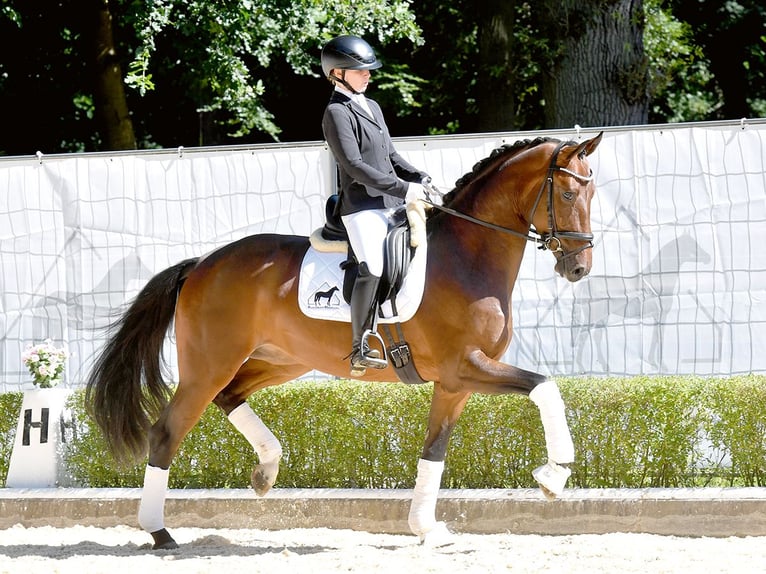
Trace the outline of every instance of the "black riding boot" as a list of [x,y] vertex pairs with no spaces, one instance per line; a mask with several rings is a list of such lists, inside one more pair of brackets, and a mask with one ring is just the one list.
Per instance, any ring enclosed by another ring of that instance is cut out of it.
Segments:
[[366,368],[384,369],[388,366],[385,358],[381,359],[378,349],[370,349],[367,343],[365,334],[372,326],[373,313],[377,312],[377,305],[376,298],[380,278],[370,273],[365,262],[359,264],[359,272],[352,291],[350,302],[350,307],[352,330],[351,376],[358,377],[364,375]]

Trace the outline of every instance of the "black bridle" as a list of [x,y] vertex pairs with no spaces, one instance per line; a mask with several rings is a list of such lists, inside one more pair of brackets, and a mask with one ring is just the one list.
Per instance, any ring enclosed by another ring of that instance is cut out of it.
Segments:
[[[530,223],[547,187],[548,193],[548,220],[550,231],[541,233],[531,227],[527,234],[502,226],[488,222],[435,203],[429,200],[427,203],[433,207],[451,215],[467,220],[490,229],[510,234],[538,244],[538,249],[549,250],[553,253],[561,253],[561,259],[565,259],[593,246],[594,234],[571,231],[559,230],[556,225],[553,195],[554,188],[553,181],[554,172],[559,171],[586,183],[593,180],[592,170],[586,177],[556,164],[560,150],[567,142],[560,142],[553,152],[546,176],[541,186],[528,218]],[[565,252],[562,245],[562,239],[569,239],[586,242],[582,246],[573,251]]]

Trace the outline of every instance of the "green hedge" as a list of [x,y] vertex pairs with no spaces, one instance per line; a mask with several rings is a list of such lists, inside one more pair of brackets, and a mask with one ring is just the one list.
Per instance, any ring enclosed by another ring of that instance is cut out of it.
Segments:
[[15,437],[17,424],[23,396],[22,393],[8,393],[0,395],[0,477],[4,486],[7,474]]
[[[571,486],[584,488],[621,487],[766,486],[766,378],[758,375],[727,378],[661,377],[610,378],[576,378],[559,380],[576,449]],[[412,488],[426,427],[432,387],[341,381],[295,382],[261,391],[251,398],[251,405],[282,443],[284,454],[277,487],[373,488]],[[531,470],[545,460],[544,438],[537,409],[526,396],[472,396],[451,439],[442,487],[449,488],[511,488],[534,487]],[[255,457],[251,448],[212,405],[184,442],[173,463],[169,486],[176,488],[248,488]],[[76,391],[70,402],[76,424],[76,440],[65,444],[65,465],[77,484],[94,487],[141,486],[145,463],[126,469],[118,467],[106,453],[101,434],[87,421],[82,406],[82,391]],[[22,393],[0,394],[0,479],[6,475]]]

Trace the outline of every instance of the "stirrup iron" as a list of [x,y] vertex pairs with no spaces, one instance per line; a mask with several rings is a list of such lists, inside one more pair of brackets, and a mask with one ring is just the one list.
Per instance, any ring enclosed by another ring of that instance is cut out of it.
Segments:
[[[385,349],[381,338],[378,333],[368,329],[363,333],[359,349],[353,349],[351,356],[351,376],[356,377],[364,375],[367,368],[382,369],[387,368],[388,363],[385,357]],[[384,353],[383,358],[380,358],[380,353],[375,349],[371,349],[368,343],[368,337],[375,337],[380,343]]]
[[[387,368],[388,364],[385,353],[385,345],[381,336],[375,331],[368,329],[362,334],[360,353],[364,361],[368,363],[367,366],[373,368],[382,369]],[[371,337],[376,339],[382,351],[382,357],[380,357],[380,353],[373,353],[369,351],[376,351],[370,345],[368,339]],[[364,353],[365,349],[368,353]]]

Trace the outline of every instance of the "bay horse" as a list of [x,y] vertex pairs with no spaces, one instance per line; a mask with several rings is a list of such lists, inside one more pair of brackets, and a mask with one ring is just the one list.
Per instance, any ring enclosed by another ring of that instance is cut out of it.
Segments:
[[[303,257],[309,248],[309,237],[261,233],[230,243],[205,256],[184,260],[152,277],[115,324],[87,380],[85,402],[117,460],[139,460],[149,452],[138,515],[139,525],[152,536],[155,550],[178,547],[163,523],[169,468],[181,442],[212,401],[251,444],[258,458],[250,479],[257,495],[265,495],[276,481],[282,450],[280,443],[245,400],[259,389],[288,382],[312,370],[347,378],[351,335],[349,323],[311,319],[298,310],[298,277]],[[499,362],[512,338],[511,294],[528,240],[554,253],[555,271],[572,283],[588,275],[592,263],[590,207],[596,184],[587,158],[597,147],[604,133],[579,143],[546,138],[523,140],[494,151],[457,182],[455,188],[433,205],[426,222],[428,246],[423,300],[414,316],[401,326],[421,379],[434,382],[427,432],[419,462],[407,524],[424,544],[449,538],[447,527],[436,519],[436,503],[450,435],[472,393],[527,395],[539,408],[549,459],[532,473],[548,499],[560,495],[571,472],[567,465],[574,461],[574,450],[558,385],[544,376]],[[173,322],[176,336],[179,380],[174,392],[162,377],[162,345]],[[368,370],[362,380],[395,381],[397,375],[390,365],[385,370]]]

